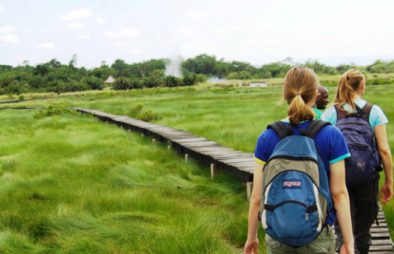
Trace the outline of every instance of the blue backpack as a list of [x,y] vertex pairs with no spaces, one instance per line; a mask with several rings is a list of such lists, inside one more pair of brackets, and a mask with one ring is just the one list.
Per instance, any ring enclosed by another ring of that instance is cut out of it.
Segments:
[[325,126],[330,124],[319,120],[313,120],[305,130],[300,130],[301,135],[294,135],[291,126],[280,121],[266,127],[274,130],[280,139],[264,167],[264,172],[260,211],[262,225],[266,233],[274,239],[284,244],[296,247],[307,245],[316,239],[325,225],[326,219],[329,213],[332,209],[332,203],[327,175],[323,163],[320,158],[317,148],[314,142],[314,138],[319,131]]
[[344,111],[339,109],[337,105],[335,107],[337,114],[337,120],[336,127],[342,131],[348,146],[351,156],[351,157],[345,160],[346,166],[346,182],[348,186],[354,186],[367,185],[377,176],[376,172],[381,170],[379,154],[378,155],[374,134],[369,123],[369,117],[372,105],[368,103],[362,109],[356,106],[356,112],[352,113],[347,113]]

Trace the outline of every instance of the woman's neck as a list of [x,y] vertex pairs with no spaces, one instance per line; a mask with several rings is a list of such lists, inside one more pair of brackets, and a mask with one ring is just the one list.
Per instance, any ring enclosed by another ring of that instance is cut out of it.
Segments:
[[361,94],[357,93],[356,92],[352,98],[352,101],[354,101],[360,98],[361,98]]

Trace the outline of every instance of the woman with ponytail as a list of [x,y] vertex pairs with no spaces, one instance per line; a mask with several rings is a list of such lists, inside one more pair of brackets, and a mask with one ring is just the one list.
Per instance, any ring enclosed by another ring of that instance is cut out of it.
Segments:
[[[385,181],[381,191],[381,199],[383,203],[387,203],[392,197],[393,193],[392,158],[387,136],[386,127],[388,120],[382,110],[376,105],[370,104],[361,97],[365,94],[366,82],[364,75],[358,70],[354,69],[350,69],[343,74],[339,81],[337,88],[334,105],[326,110],[322,116],[322,119],[329,122],[334,125],[340,120],[343,128],[351,129],[351,122],[344,122],[348,116],[352,116],[363,117],[369,123],[365,126],[370,133],[374,138],[371,143],[371,150],[376,154],[375,158],[380,157],[383,167],[385,175]],[[362,184],[351,183],[350,179],[356,179],[353,175],[354,168],[349,161],[346,165],[347,179],[347,186],[350,199],[356,246],[360,254],[368,253],[371,240],[370,229],[377,216],[378,210],[378,206],[377,202],[378,198],[379,172],[382,169],[380,165],[370,165],[372,177],[368,177],[367,182]],[[357,158],[356,152],[351,157]],[[380,164],[379,161],[373,164]],[[368,124],[371,129],[368,130]]]
[[[345,182],[345,168],[344,159],[350,156],[348,149],[343,136],[337,128],[330,125],[326,125],[314,136],[314,141],[324,166],[325,172],[328,178],[331,195],[336,213],[343,235],[344,243],[339,253],[354,253],[354,245],[350,215],[349,200]],[[314,118],[314,114],[312,108],[314,106],[319,82],[315,73],[310,69],[306,67],[292,67],[285,76],[283,94],[285,100],[289,105],[287,114],[287,118],[280,121],[289,126],[295,135],[301,135],[301,131],[306,129]],[[248,219],[248,229],[247,240],[244,247],[244,254],[254,254],[258,253],[259,242],[257,233],[258,231],[258,217],[261,200],[262,186],[264,175],[264,166],[271,155],[275,147],[280,141],[279,137],[273,129],[268,128],[258,137],[255,153],[256,164],[254,173],[253,188],[250,200]],[[314,241],[309,244],[297,247],[284,244],[274,239],[267,234],[265,236],[265,244],[267,249],[267,253],[279,254],[304,253],[335,253],[335,237],[332,228],[335,218],[335,213],[332,209],[328,214],[327,218],[324,224],[325,227]]]

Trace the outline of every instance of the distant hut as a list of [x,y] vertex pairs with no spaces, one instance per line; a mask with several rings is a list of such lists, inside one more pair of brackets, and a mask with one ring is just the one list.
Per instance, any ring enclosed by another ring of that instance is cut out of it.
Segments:
[[107,84],[113,84],[115,81],[115,79],[111,76],[109,76],[104,82]]

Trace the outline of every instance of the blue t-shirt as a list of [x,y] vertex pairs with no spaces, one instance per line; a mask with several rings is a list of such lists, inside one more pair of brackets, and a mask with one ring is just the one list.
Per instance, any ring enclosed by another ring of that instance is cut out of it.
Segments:
[[[328,179],[330,181],[329,175],[330,165],[350,157],[350,154],[347,145],[343,136],[339,129],[331,125],[323,127],[316,136],[314,140],[320,156],[322,161],[324,164]],[[267,129],[259,136],[255,150],[255,158],[257,163],[263,164],[267,162],[275,147],[280,140],[278,136],[273,129]],[[300,129],[306,129],[309,125],[309,120],[300,124],[297,128],[293,126],[293,134],[300,135]],[[335,218],[334,214],[330,214],[330,215],[327,219],[327,224],[332,224]]]
[[[373,105],[370,112],[369,121],[372,130],[374,131],[375,127],[379,125],[387,124],[388,120],[386,116],[379,106],[375,105]],[[321,118],[322,120],[327,121],[334,125],[336,124],[337,120],[337,114],[336,110],[334,106],[330,106],[322,115]],[[358,96],[354,101],[354,102],[358,107],[363,108],[367,103],[368,102]],[[348,112],[350,113],[354,110],[348,104],[344,104],[344,109]]]

